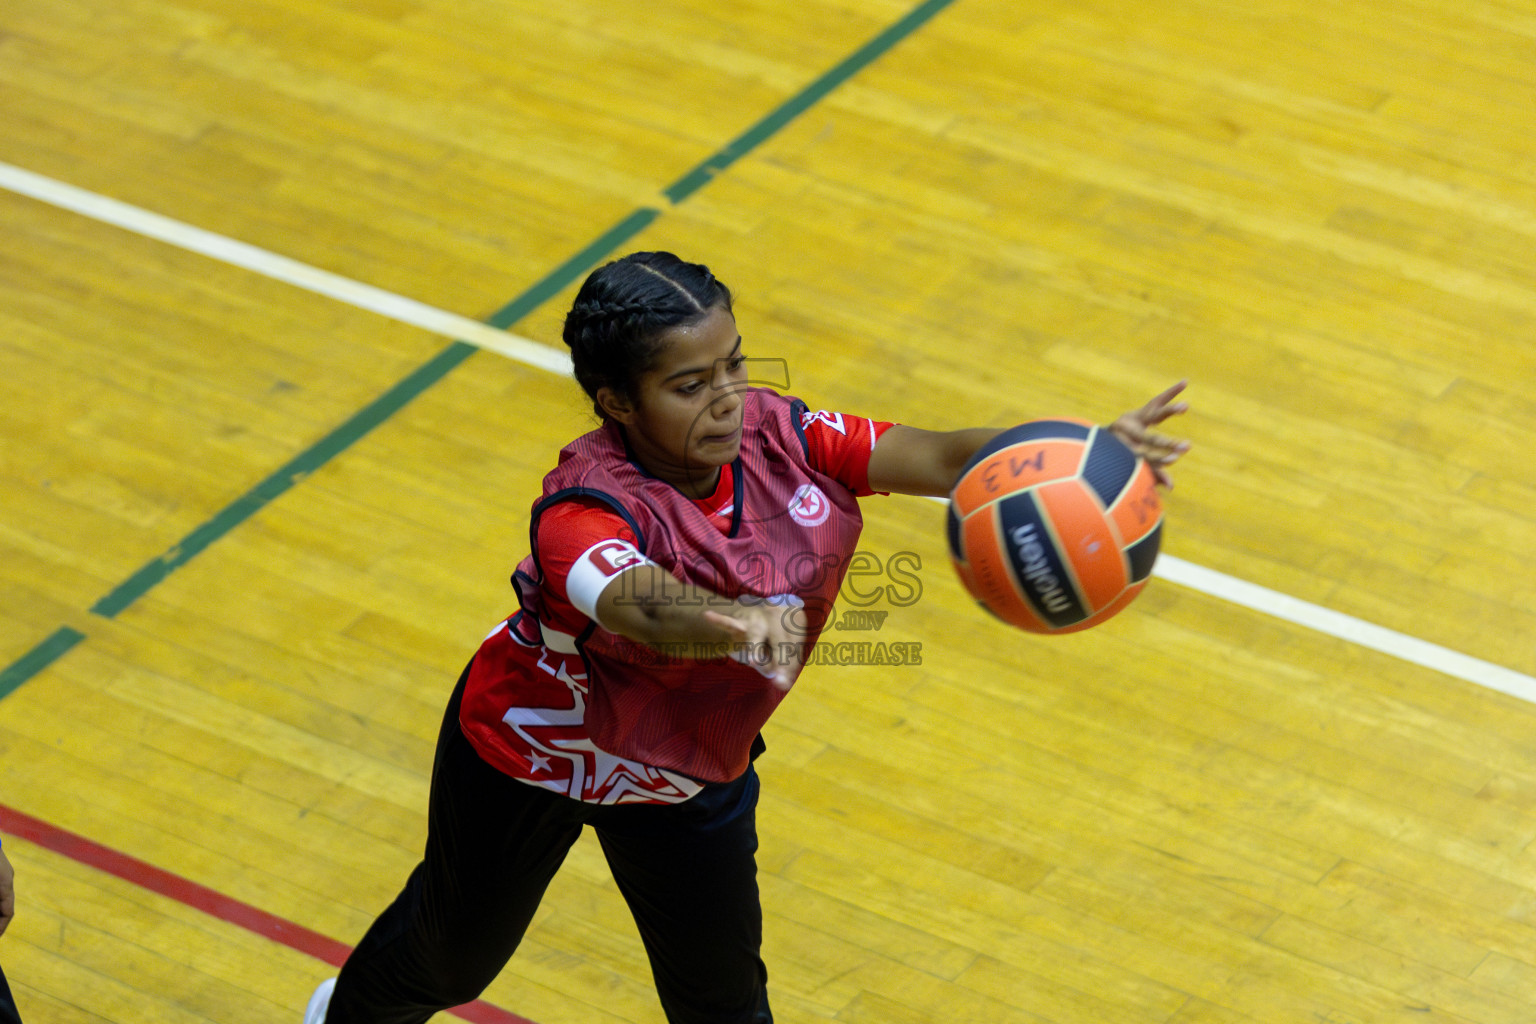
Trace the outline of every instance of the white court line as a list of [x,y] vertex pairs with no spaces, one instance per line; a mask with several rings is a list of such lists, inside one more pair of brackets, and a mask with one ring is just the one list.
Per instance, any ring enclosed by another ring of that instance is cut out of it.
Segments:
[[123,229],[158,240],[456,340],[460,340],[545,370],[569,375],[572,371],[569,355],[475,320],[450,313],[270,252],[7,164],[0,162],[0,187]]
[[[115,226],[267,276],[451,339],[464,341],[538,368],[569,376],[572,364],[566,354],[469,318],[452,314],[210,232],[0,162],[0,187]],[[1162,553],[1155,564],[1158,577],[1238,605],[1460,679],[1536,704],[1536,678],[1403,634]]]
[[1154,568],[1157,576],[1223,600],[1449,675],[1531,702],[1536,703],[1536,678],[1309,602],[1161,553]]
[[[1536,704],[1536,679],[1505,667],[1461,653],[1190,562],[1162,552],[1155,562],[1154,575],[1173,583],[1377,652],[1531,702]],[[947,498],[933,498],[936,502],[947,503]]]

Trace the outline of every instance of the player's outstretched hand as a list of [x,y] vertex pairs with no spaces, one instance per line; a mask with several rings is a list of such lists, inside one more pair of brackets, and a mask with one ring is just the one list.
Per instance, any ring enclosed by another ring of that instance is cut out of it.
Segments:
[[728,632],[734,649],[729,656],[755,668],[781,690],[789,691],[803,666],[803,633],[796,627],[797,609],[803,607],[803,600],[787,594],[757,599],[743,599],[727,614],[711,610],[704,611],[704,620]]
[[1187,387],[1188,381],[1181,381],[1155,397],[1139,409],[1122,414],[1109,428],[1119,439],[1145,460],[1159,485],[1169,489],[1173,488],[1173,481],[1167,469],[1191,448],[1188,440],[1176,439],[1156,432],[1152,429],[1173,416],[1188,411],[1188,402],[1174,401]]

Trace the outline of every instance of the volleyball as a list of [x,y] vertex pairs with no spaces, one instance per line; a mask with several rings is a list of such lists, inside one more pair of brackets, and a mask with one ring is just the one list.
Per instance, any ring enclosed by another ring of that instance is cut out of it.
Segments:
[[1145,587],[1160,548],[1162,509],[1150,468],[1108,429],[1086,421],[1062,418],[1034,421],[1011,428],[983,446],[964,467],[951,493],[947,527],[951,558],[965,588],[984,608],[1005,622],[1028,631],[1047,634],[1076,632],[1097,625],[1123,610]]

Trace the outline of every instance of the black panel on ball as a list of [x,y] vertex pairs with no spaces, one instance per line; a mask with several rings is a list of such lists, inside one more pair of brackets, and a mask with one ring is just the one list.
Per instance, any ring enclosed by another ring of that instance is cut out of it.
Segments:
[[957,477],[957,481],[984,459],[1005,448],[1018,443],[1046,439],[1064,439],[1087,440],[1093,428],[1079,423],[1055,420],[1040,420],[1030,422],[1008,429],[982,446],[970,459]]
[[961,544],[961,522],[954,509],[954,503],[950,502],[947,507],[946,530],[949,547],[953,558],[962,563],[968,562]]
[[1055,547],[1032,494],[1027,492],[1010,496],[998,502],[1001,540],[1007,551],[1014,577],[1029,602],[1044,621],[1057,628],[1073,625],[1088,617],[1089,613]]
[[1108,430],[1100,430],[1091,445],[1081,475],[1083,479],[1095,492],[1106,509],[1112,507],[1133,477],[1137,467],[1137,456],[1122,442]]
[[1160,522],[1149,534],[1128,548],[1125,553],[1129,561],[1131,583],[1138,583],[1150,576],[1159,551],[1162,525]]

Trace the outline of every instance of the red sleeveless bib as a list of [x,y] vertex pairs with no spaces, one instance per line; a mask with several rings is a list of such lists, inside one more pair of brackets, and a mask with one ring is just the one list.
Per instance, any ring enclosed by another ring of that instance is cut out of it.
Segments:
[[[532,551],[513,575],[522,610],[486,641],[471,670],[461,717],[466,733],[487,761],[521,778],[586,799],[603,798],[559,785],[536,752],[532,764],[525,748],[535,726],[559,724],[568,733],[562,752],[583,748],[584,762],[574,767],[592,790],[594,772],[623,770],[630,799],[677,800],[698,791],[688,780],[727,781],[746,771],[754,738],[785,695],[753,667],[707,650],[654,650],[590,624],[579,637],[551,633],[540,623],[539,516],[554,503],[577,496],[602,500],[631,525],[641,552],[677,577],[728,598],[792,593],[806,601],[795,622],[803,625],[806,648],[816,641],[829,616],[863,524],[855,498],[843,485],[810,467],[801,422],[804,404],[762,388],[744,393],[743,439],[734,469],[735,493],[731,529],[724,536],[696,504],[671,484],[650,476],[630,457],[620,428],[611,422],[566,446],[532,510]],[[562,688],[569,694],[558,707],[551,706]]]

